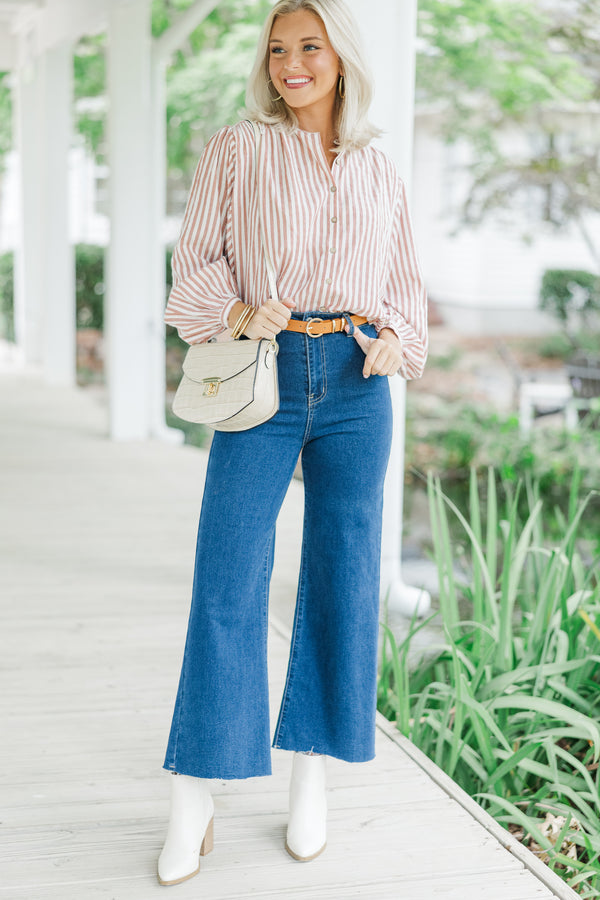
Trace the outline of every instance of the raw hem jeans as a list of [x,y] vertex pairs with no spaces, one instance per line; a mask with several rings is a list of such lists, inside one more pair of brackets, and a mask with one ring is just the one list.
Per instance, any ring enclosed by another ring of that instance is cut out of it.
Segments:
[[[384,476],[388,460],[392,426],[388,377],[363,378],[364,352],[346,332],[318,337],[283,331],[279,336],[280,409],[273,419],[253,429],[235,433],[215,432],[209,459],[198,534],[191,612],[178,692],[164,766],[167,770],[205,778],[238,779],[271,773],[267,665],[268,596],[277,516],[300,454],[304,478],[305,504],[302,558],[287,679],[273,741],[274,748],[321,753],[353,762],[370,760],[374,756],[381,527]],[[331,317],[322,313],[305,313],[296,318]],[[360,329],[373,338],[376,330],[367,324]]]

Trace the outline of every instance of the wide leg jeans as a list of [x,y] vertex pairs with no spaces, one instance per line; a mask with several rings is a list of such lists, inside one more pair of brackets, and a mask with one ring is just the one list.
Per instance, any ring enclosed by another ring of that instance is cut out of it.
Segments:
[[[300,454],[304,479],[305,505],[301,567],[286,684],[273,740],[274,747],[329,755],[349,761],[366,761],[374,757],[380,557],[383,486],[391,439],[392,419],[388,377],[363,377],[364,352],[346,332],[318,337],[285,331],[278,336],[280,409],[273,419],[251,430],[233,433],[216,432],[211,446],[198,534],[190,618],[182,668],[165,762],[167,770],[200,777],[232,779],[271,774],[267,658],[268,597],[277,517]],[[322,313],[306,313],[295,318],[331,317]],[[360,329],[373,338],[376,330],[367,324]]]

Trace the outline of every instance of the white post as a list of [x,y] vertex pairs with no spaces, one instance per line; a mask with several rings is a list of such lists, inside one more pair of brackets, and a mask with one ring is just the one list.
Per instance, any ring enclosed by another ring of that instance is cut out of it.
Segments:
[[166,121],[166,60],[153,52],[152,67],[152,107],[153,123],[152,158],[151,162],[153,175],[150,187],[154,206],[152,217],[153,232],[152,236],[154,265],[152,275],[152,294],[150,298],[150,350],[151,370],[149,378],[150,392],[150,424],[152,436],[174,442],[183,442],[184,434],[180,429],[168,428],[165,423],[165,382],[166,354],[164,312],[165,306],[165,274],[166,248],[162,233],[166,210],[167,144]]
[[43,124],[43,107],[44,59],[37,54],[37,36],[33,28],[19,36],[19,62],[15,77],[14,104],[14,119],[19,168],[20,215],[18,247],[15,256],[15,340],[21,351],[26,365],[40,366],[43,358],[42,322],[43,271],[40,262],[44,255],[44,236],[40,208],[43,191],[42,162],[43,142],[40,137]]
[[165,379],[165,345],[164,304],[165,266],[165,246],[162,237],[162,229],[166,208],[166,176],[167,172],[166,141],[166,67],[152,55],[151,92],[153,124],[152,163],[153,177],[151,187],[153,194],[153,234],[154,248],[153,295],[151,299],[151,391],[152,432],[157,436],[165,429],[164,414]]
[[114,440],[144,440],[150,436],[152,429],[151,394],[152,360],[151,345],[153,278],[155,270],[153,228],[155,204],[152,187],[153,168],[152,164],[151,41],[150,0],[116,0],[111,7],[109,17],[108,65],[110,191],[111,240],[108,258],[108,304],[106,321],[110,434]]
[[152,114],[153,118],[152,165],[153,174],[151,187],[154,206],[153,221],[153,254],[154,262],[150,333],[151,349],[151,371],[150,376],[151,398],[151,430],[153,436],[174,441],[183,441],[183,431],[166,427],[164,417],[165,381],[165,326],[164,322],[165,248],[162,231],[166,208],[167,149],[166,116],[166,69],[170,56],[187,37],[217,5],[218,0],[196,0],[188,9],[180,13],[169,29],[154,41],[152,59]]
[[[410,196],[413,145],[417,0],[378,0],[377,5],[368,0],[350,0],[349,4],[359,24],[363,41],[375,79],[375,94],[372,112],[373,121],[385,130],[383,145],[387,153],[395,160]],[[382,552],[382,597],[387,599],[388,608],[407,614],[425,615],[430,609],[431,599],[427,591],[407,585],[402,581],[401,568],[406,400],[406,383],[398,377],[390,379],[394,412],[394,434],[390,461],[385,487]]]
[[45,53],[45,99],[43,113],[45,139],[43,143],[43,204],[40,215],[44,234],[44,252],[41,260],[43,273],[43,363],[46,380],[51,384],[72,385],[76,379],[76,321],[74,256],[69,233],[69,154],[71,139],[72,74],[73,64],[71,42],[65,41],[50,47]]

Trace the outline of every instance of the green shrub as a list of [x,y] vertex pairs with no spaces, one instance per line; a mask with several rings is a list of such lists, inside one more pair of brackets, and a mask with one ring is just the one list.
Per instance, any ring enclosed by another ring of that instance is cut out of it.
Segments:
[[[600,430],[586,426],[585,419],[575,433],[568,432],[563,428],[537,427],[527,436],[520,435],[518,417],[491,412],[488,408],[462,402],[437,404],[435,417],[418,408],[419,398],[408,394],[408,405],[406,457],[410,467],[407,473],[409,495],[423,481],[420,472],[428,471],[440,477],[445,492],[463,509],[468,504],[470,469],[484,471],[491,466],[497,474],[497,489],[512,489],[525,477],[537,483],[547,509],[547,527],[555,536],[559,535],[568,505],[575,471],[581,472],[579,500],[600,485]],[[596,544],[600,553],[600,502],[596,501],[589,505],[580,533]],[[521,495],[521,513],[525,512],[526,498]]]
[[579,315],[584,323],[590,313],[600,313],[600,276],[583,270],[569,270],[551,269],[544,272],[539,295],[540,307],[554,316],[561,322],[567,324],[572,315]]
[[10,341],[14,341],[15,337],[13,307],[14,285],[14,264],[13,255],[11,252],[0,255],[0,338]]
[[98,329],[102,331],[104,322],[104,298],[105,290],[104,271],[105,257],[104,248],[95,245],[81,244],[75,246],[75,266],[77,327]]
[[564,334],[560,333],[546,335],[540,339],[538,350],[541,357],[545,359],[556,359],[564,361],[572,354],[573,350],[572,344]]
[[[499,474],[489,469],[484,518],[477,474],[470,474],[468,507],[463,513],[441,490],[439,480],[431,476],[428,484],[431,524],[440,590],[439,602],[444,638],[433,654],[409,669],[408,662],[412,639],[424,624],[413,622],[409,635],[399,646],[386,626],[378,691],[378,707],[405,735],[504,825],[522,827],[524,842],[547,851],[550,865],[587,897],[597,897],[600,886],[600,768],[600,609],[599,562],[587,564],[578,547],[578,532],[593,497],[577,501],[577,483],[572,490],[560,540],[556,542],[546,534],[547,510],[536,484],[518,485],[502,502],[496,489]],[[547,813],[565,817],[564,832],[555,850],[541,827]],[[458,553],[451,536],[450,518],[460,525],[466,552]],[[574,847],[575,859],[565,858],[562,837]],[[522,515],[521,493],[527,499],[527,515]],[[461,619],[459,608],[468,608],[466,620]]]

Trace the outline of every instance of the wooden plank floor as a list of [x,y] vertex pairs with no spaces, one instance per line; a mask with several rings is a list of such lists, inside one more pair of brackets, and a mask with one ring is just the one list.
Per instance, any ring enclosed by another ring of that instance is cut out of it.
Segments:
[[[1,768],[0,896],[16,900],[148,900],[165,894],[155,879],[156,860],[165,832],[169,776],[161,768],[185,632],[197,516],[206,455],[193,449],[164,443],[112,444],[104,438],[105,411],[101,392],[50,389],[31,376],[0,374],[0,541],[2,716]],[[329,760],[329,842],[326,854],[308,865],[294,862],[283,850],[290,755],[273,752],[274,776],[235,783],[216,782],[216,850],[203,861],[201,876],[171,890],[176,898],[265,898],[451,900],[536,900],[576,896],[533,861],[534,872],[518,858],[523,849],[501,834],[436,770],[382,723],[377,740],[377,760],[360,766]],[[293,603],[302,501],[300,485],[293,484],[282,515],[273,586],[273,607],[283,611]],[[270,629],[271,698],[274,716],[281,693],[287,654],[286,631],[275,624]]]

